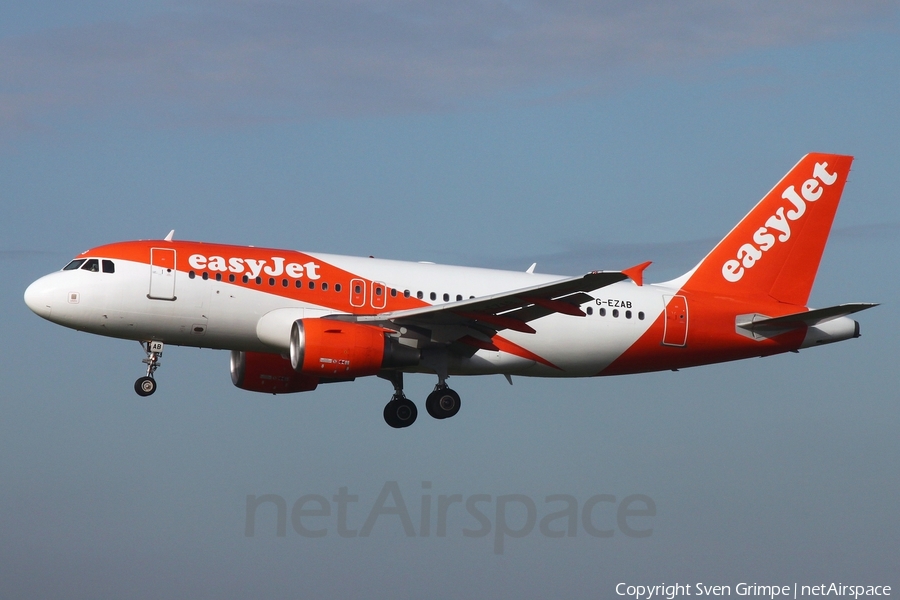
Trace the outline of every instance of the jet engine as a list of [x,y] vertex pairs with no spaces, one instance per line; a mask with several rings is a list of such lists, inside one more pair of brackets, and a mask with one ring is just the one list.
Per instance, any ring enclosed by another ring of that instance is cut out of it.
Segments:
[[297,372],[292,367],[290,360],[277,354],[238,351],[234,350],[231,354],[231,361],[230,365],[232,382],[239,388],[250,391],[277,394],[310,391],[315,390],[319,382],[318,377]]
[[323,378],[350,378],[374,375],[383,369],[409,367],[419,364],[420,355],[417,349],[400,344],[398,340],[385,335],[390,331],[376,326],[318,318],[296,320],[293,324],[290,337],[290,361],[294,370],[305,375]]

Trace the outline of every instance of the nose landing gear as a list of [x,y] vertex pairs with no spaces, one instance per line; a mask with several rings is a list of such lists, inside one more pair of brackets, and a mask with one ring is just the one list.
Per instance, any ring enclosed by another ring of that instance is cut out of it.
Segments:
[[141,361],[148,365],[146,376],[141,377],[136,380],[134,387],[136,393],[141,396],[145,397],[153,394],[157,388],[157,384],[154,378],[155,370],[161,366],[159,360],[162,354],[164,347],[163,342],[153,341],[140,342],[148,357]]

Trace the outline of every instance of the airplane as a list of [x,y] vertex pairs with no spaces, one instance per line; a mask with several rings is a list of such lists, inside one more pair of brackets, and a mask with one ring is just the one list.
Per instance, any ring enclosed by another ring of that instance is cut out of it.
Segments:
[[438,420],[458,414],[461,397],[446,384],[450,376],[494,374],[539,377],[591,377],[662,371],[783,353],[859,337],[859,324],[848,316],[878,304],[856,303],[813,309],[806,305],[854,157],[816,153],[807,155],[692,269],[674,280],[653,284],[642,281],[648,262],[618,271],[596,271],[573,277],[536,273],[534,265],[521,272],[174,240],[172,232],[162,240],[125,241],[84,251],[60,270],[34,281],[23,294],[28,308],[45,319],[76,330],[140,342],[146,355],[147,372],[134,383],[137,394],[148,397],[158,389],[154,375],[166,344],[231,350],[231,380],[240,389],[276,394],[311,391],[321,385],[374,375],[392,382],[395,391],[382,412],[388,426],[405,428],[417,420],[417,407],[403,392],[403,373],[431,373],[438,382],[424,403],[428,413]]

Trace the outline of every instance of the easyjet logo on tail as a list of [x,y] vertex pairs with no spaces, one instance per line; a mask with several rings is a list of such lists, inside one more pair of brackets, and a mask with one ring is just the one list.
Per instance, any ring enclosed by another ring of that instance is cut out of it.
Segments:
[[740,246],[734,259],[726,261],[722,267],[722,275],[729,282],[733,283],[741,280],[746,270],[752,268],[764,255],[769,250],[779,243],[787,242],[791,236],[791,222],[799,220],[806,213],[807,203],[814,203],[821,197],[825,186],[831,186],[837,180],[838,174],[828,172],[828,162],[815,163],[812,178],[806,180],[800,187],[800,194],[792,184],[782,192],[782,199],[789,201],[789,205],[780,207],[766,221],[764,226],[758,228],[752,237],[752,243],[748,242]]

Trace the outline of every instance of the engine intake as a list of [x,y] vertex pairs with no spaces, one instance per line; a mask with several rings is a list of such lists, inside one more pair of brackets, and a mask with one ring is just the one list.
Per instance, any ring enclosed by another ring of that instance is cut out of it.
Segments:
[[396,339],[388,337],[384,329],[370,325],[316,318],[296,320],[292,326],[290,340],[290,355],[292,368],[300,373],[328,378],[333,377],[348,378],[374,375],[384,368],[399,368],[417,365],[420,359],[419,350],[400,344]]

